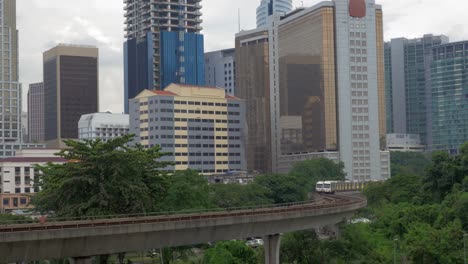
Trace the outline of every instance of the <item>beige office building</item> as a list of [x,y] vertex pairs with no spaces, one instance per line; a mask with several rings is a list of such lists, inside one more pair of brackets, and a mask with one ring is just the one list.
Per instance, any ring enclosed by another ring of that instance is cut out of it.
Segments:
[[244,148],[245,109],[244,101],[232,96],[227,95],[224,89],[213,87],[183,85],[178,84],[172,84],[163,90],[144,90],[140,94],[130,101],[130,133],[136,135],[135,143],[138,143],[146,147],[161,146],[163,151],[172,154],[161,159],[165,161],[175,162],[175,166],[166,168],[169,172],[190,169],[197,170],[207,175],[224,173],[232,171],[244,171],[246,167]]

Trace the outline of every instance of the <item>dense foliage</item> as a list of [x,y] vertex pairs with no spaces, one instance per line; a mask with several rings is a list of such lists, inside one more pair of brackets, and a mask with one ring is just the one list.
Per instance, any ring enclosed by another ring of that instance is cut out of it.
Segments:
[[395,151],[397,152],[391,152],[391,175],[407,174],[423,176],[427,167],[431,164],[430,158],[427,154],[415,152],[401,152]]
[[205,253],[203,260],[203,264],[257,264],[257,252],[252,249],[246,245],[244,241],[227,241],[218,243],[212,248],[208,249]]
[[159,146],[147,149],[140,146],[132,147],[128,146],[134,136],[129,135],[106,142],[99,140],[79,142],[75,141],[65,141],[68,147],[57,155],[70,161],[63,164],[50,164],[36,167],[43,173],[35,185],[43,190],[33,198],[33,203],[40,212],[53,212],[58,216],[74,217],[166,211],[172,211],[253,206],[277,203],[297,202],[306,200],[316,181],[327,179],[344,179],[343,166],[326,159],[322,159],[298,163],[290,174],[284,175],[276,174],[258,176],[253,183],[245,185],[209,185],[205,177],[192,170],[177,172],[169,176],[159,169],[166,167],[170,163],[158,161],[166,153],[161,153]]
[[38,210],[48,212],[55,212],[56,216],[78,217],[90,215],[102,215],[150,212],[159,210],[161,203],[167,192],[169,184],[167,176],[158,169],[166,167],[168,163],[158,161],[164,154],[160,152],[160,147],[145,149],[140,146],[132,147],[127,146],[134,136],[130,135],[104,142],[100,140],[79,142],[80,141],[66,141],[68,148],[61,151],[58,155],[70,161],[63,164],[50,164],[36,167],[43,173],[35,184],[43,190],[33,197],[33,203]]
[[432,158],[428,159],[421,153],[392,153],[392,178],[384,183],[372,185],[365,190],[369,203],[369,207],[361,212],[360,216],[369,218],[371,223],[348,224],[342,227],[342,236],[335,240],[318,240],[314,232],[306,231],[287,234],[283,237],[282,250],[282,263],[392,263],[393,259],[398,263],[437,263],[441,264],[452,263],[463,263],[463,234],[468,231],[468,172],[468,145],[463,145],[459,155],[452,156],[442,152],[433,153]]
[[20,223],[24,223],[31,222],[31,219],[27,217],[14,215],[4,214],[0,214],[0,225],[5,224]]
[[317,181],[332,180],[345,180],[344,165],[343,161],[338,164],[331,160],[324,158],[318,158],[320,159],[309,160],[301,162],[296,163],[293,167],[289,174],[302,180],[304,184],[306,184],[308,188],[313,188]]

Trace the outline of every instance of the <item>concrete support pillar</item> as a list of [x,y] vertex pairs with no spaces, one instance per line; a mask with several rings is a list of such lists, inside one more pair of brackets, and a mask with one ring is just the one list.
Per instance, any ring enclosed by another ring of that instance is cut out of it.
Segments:
[[72,257],[74,258],[70,258],[70,264],[92,264],[92,259],[94,258],[90,257]]
[[274,235],[269,235],[264,237],[264,242],[265,260],[265,264],[280,264],[280,257],[279,259],[280,253],[280,236],[281,235],[278,234]]

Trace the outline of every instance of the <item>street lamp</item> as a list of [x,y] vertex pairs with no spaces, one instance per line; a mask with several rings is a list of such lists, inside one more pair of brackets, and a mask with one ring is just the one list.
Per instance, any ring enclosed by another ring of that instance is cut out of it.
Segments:
[[394,257],[394,264],[396,264],[396,248],[398,241],[397,237],[396,239],[395,237],[393,241],[394,243],[393,242],[394,248],[394,253],[393,251],[394,255],[393,253]]

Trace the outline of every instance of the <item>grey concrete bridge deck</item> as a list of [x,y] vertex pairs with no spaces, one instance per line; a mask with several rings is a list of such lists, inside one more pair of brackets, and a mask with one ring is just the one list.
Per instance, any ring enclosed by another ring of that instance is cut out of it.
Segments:
[[278,263],[279,234],[284,233],[321,227],[338,223],[351,216],[357,210],[367,206],[366,199],[358,196],[334,195],[326,197],[318,202],[282,205],[273,207],[206,213],[124,218],[77,221],[26,224],[18,225],[0,225],[0,263],[71,258],[79,259],[97,255],[139,251],[157,248],[196,244],[234,239],[244,239],[250,237],[265,237],[265,245],[266,263]]

